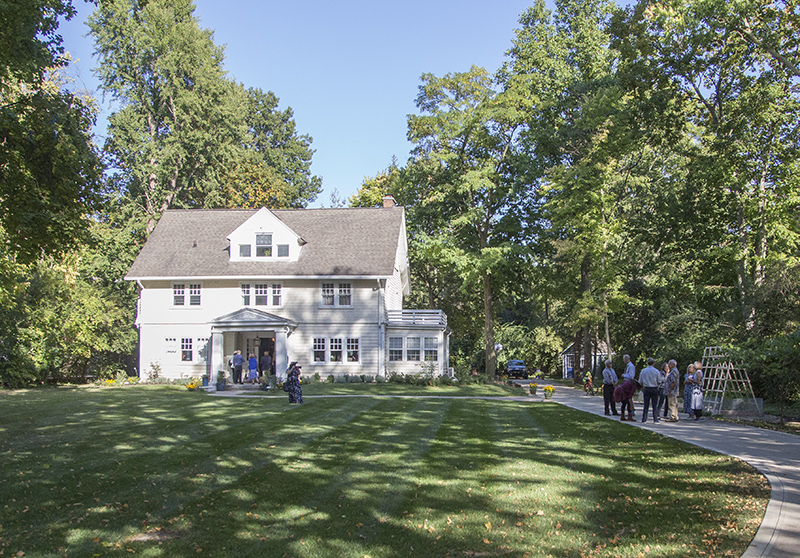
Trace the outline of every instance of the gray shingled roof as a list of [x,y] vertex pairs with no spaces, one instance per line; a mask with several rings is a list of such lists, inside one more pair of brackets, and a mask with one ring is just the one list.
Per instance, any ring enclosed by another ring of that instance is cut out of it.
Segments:
[[127,279],[199,277],[316,276],[370,276],[387,277],[392,276],[403,217],[403,207],[389,208],[354,208],[271,210],[275,215],[307,242],[297,262],[266,261],[230,262],[228,236],[254,214],[257,210],[169,210],[164,213],[127,274]]

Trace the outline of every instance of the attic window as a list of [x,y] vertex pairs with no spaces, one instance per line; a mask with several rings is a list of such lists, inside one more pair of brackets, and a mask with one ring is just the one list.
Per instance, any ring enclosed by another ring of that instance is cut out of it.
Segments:
[[283,244],[281,245],[277,245],[277,253],[278,257],[289,257],[289,245],[287,244]]
[[248,257],[248,259],[251,255],[251,245],[247,244],[242,244],[240,245],[239,246],[239,256],[242,257]]
[[256,257],[272,257],[272,234],[266,233],[256,233]]

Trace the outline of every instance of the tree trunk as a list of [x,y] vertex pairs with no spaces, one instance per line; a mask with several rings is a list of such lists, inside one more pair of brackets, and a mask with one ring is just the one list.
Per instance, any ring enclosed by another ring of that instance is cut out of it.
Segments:
[[489,275],[485,270],[482,274],[484,295],[485,329],[486,363],[486,372],[490,379],[494,381],[496,374],[496,356],[494,336],[494,329],[492,309],[492,289]]

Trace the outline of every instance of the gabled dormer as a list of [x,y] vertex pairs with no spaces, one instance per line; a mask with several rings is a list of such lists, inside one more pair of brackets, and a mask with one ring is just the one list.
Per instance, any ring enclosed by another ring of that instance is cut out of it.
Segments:
[[228,238],[230,245],[230,261],[296,262],[305,243],[303,239],[266,208],[262,208],[231,233]]

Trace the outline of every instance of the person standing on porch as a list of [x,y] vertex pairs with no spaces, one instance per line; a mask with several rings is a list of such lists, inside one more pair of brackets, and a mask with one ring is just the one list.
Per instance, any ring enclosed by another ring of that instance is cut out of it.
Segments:
[[242,384],[242,370],[244,362],[244,358],[241,354],[241,350],[236,350],[233,356],[233,365],[234,369],[233,374],[233,384]]
[[272,359],[268,351],[264,351],[264,352],[260,360],[261,373],[268,376],[271,375],[272,363]]
[[252,383],[256,383],[258,378],[258,361],[254,353],[249,354],[248,367],[248,381]]

